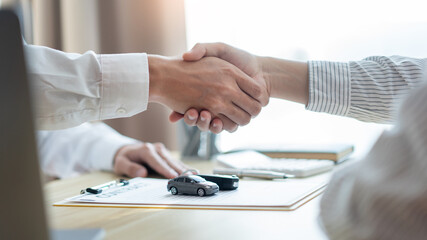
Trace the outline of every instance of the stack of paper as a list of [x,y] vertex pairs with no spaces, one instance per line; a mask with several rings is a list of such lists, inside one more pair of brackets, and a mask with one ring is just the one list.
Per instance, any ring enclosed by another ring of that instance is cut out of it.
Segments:
[[173,195],[166,190],[168,180],[147,178],[135,178],[130,180],[130,184],[126,186],[117,188],[109,189],[100,194],[92,194],[88,193],[76,196],[54,204],[56,206],[66,206],[121,207],[166,208],[222,209],[251,210],[280,210],[282,211],[293,210],[321,193],[326,184],[326,181],[308,181],[288,180],[288,179],[276,181],[240,181],[240,185],[237,190],[225,191],[221,191],[211,196],[206,196],[202,197],[190,195]]

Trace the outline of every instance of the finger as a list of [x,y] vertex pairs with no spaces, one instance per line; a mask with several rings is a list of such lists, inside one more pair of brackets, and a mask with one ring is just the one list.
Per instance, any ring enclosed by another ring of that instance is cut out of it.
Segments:
[[[242,73],[247,73],[248,71],[247,67],[245,67],[244,60],[253,55],[233,47],[222,43],[197,43],[190,51],[183,54],[183,59],[186,61],[195,61],[199,60],[204,57],[217,57],[222,59],[234,65],[241,70]],[[249,95],[258,101],[262,103],[262,106],[267,106],[269,98],[268,94],[264,91],[264,87],[260,85],[257,81],[249,77],[243,78],[238,81],[237,82],[240,88]]]
[[183,56],[182,56],[184,61],[195,61],[199,60],[205,56],[206,50],[205,46],[202,44],[196,44],[191,50],[183,54]]
[[234,100],[233,103],[240,108],[249,114],[253,118],[257,116],[258,116],[261,111],[262,107],[261,103],[249,96],[245,94],[242,94]]
[[198,128],[202,131],[207,131],[209,130],[209,126],[211,121],[211,113],[209,111],[203,110],[202,110],[198,119],[197,124]]
[[263,88],[257,81],[250,77],[244,72],[241,69],[237,68],[236,70],[239,77],[235,78],[237,84],[241,90],[254,99],[259,102],[262,102],[264,106],[265,104],[266,106],[264,97],[268,94],[263,94]]
[[181,174],[189,168],[182,163],[182,162],[175,159],[172,156],[165,146],[161,143],[156,143],[154,144],[157,152],[169,166],[175,170],[178,174]]
[[225,49],[226,45],[221,43],[197,43],[191,50],[183,54],[183,59],[186,61],[196,61],[201,59],[201,58],[209,56],[221,58],[225,53]]
[[[233,102],[230,105],[225,108],[222,109],[221,113],[226,116],[233,122],[241,126],[247,125],[250,121],[252,116],[238,106]],[[227,123],[223,121],[227,130],[228,127],[227,126]],[[222,117],[221,120],[223,120]]]
[[212,133],[219,134],[223,129],[223,122],[218,118],[214,118],[211,122],[210,126],[210,130]]
[[262,106],[268,105],[267,104],[265,99],[267,95],[267,99],[268,99],[268,95],[265,91],[265,87],[261,86],[261,84],[256,80],[249,76],[243,71],[239,68],[238,67],[233,70],[235,70],[233,78],[234,78],[236,82],[240,89],[252,98],[256,100],[258,102],[262,103]]
[[159,155],[156,150],[154,146],[151,144],[146,143],[143,147],[141,152],[140,153],[140,158],[145,159],[145,163],[158,173],[162,175],[167,178],[174,178],[178,176],[178,173],[167,164]]
[[185,114],[184,115],[184,120],[187,125],[191,126],[195,126],[199,117],[199,114],[197,110],[192,108],[188,110],[187,110]]
[[174,111],[170,114],[169,119],[169,121],[173,123],[177,122],[178,121],[184,117],[184,115]]
[[138,163],[136,163],[125,157],[118,157],[116,160],[115,168],[115,172],[121,175],[125,175],[132,178],[137,177],[146,177],[148,173],[147,169],[145,167]]
[[223,129],[231,133],[237,130],[238,126],[238,125],[226,116],[222,114],[219,114],[218,117],[222,122],[223,124]]

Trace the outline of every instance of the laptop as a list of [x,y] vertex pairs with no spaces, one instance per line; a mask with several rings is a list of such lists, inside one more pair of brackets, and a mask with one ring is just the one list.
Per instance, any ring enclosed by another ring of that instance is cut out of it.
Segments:
[[0,14],[0,135],[0,180],[1,184],[0,207],[0,239],[38,239],[42,240],[49,239],[102,239],[105,233],[102,229],[87,229],[71,230],[49,231],[47,225],[39,164],[37,154],[29,85],[26,72],[21,33],[17,16],[11,11],[1,9]]

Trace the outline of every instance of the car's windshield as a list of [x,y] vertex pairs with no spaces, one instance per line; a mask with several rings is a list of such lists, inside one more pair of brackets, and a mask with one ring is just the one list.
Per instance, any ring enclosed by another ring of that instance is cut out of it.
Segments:
[[198,183],[207,181],[203,178],[198,176],[189,176],[190,178],[194,180],[194,181]]

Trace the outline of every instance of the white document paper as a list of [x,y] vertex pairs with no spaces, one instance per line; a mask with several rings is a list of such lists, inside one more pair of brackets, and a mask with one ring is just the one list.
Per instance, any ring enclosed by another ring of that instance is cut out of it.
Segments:
[[121,187],[106,190],[100,194],[85,194],[66,199],[67,202],[82,203],[107,204],[140,205],[159,205],[192,206],[220,206],[229,207],[233,206],[238,207],[289,207],[316,191],[322,188],[326,185],[326,181],[297,181],[293,180],[267,181],[240,181],[238,189],[226,191],[220,191],[214,195],[201,197],[194,195],[173,195],[167,191],[167,180],[163,179],[143,178],[134,178],[129,181],[129,185]]

